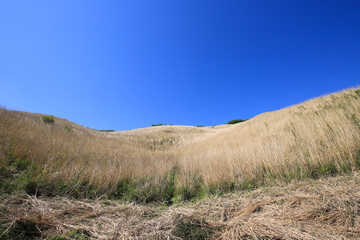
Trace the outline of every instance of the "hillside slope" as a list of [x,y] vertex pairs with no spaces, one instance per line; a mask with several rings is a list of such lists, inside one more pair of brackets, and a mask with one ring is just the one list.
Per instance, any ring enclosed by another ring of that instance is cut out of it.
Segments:
[[81,126],[64,119],[56,118],[54,123],[46,123],[42,120],[41,115],[0,109],[0,166],[4,175],[2,182],[6,187],[8,192],[21,189],[33,194],[44,195],[68,194],[79,197],[98,197],[104,195],[141,202],[158,201],[173,202],[211,194],[219,194],[237,189],[250,189],[262,186],[303,179],[350,172],[360,167],[359,149],[360,139],[360,90],[350,89],[311,100],[298,105],[259,115],[243,123],[213,127],[169,126],[162,126],[119,132],[101,132]]
[[64,119],[54,117],[54,123],[45,123],[41,117],[46,115],[0,109],[0,239],[201,239],[360,239],[360,233],[360,150],[360,89],[349,89],[276,111],[262,114],[242,123],[209,127],[175,126],[161,126],[118,132],[104,132],[84,127]]

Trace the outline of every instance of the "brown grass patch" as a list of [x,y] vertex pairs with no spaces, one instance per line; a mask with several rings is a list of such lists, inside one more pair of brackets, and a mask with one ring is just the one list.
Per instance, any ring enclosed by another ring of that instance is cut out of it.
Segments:
[[120,204],[116,201],[102,200],[78,200],[63,198],[38,198],[26,195],[12,196],[2,199],[0,203],[2,224],[0,226],[9,232],[14,231],[16,224],[31,221],[39,230],[34,236],[50,237],[55,236],[66,236],[80,229],[88,234],[89,239],[300,239],[360,239],[360,175],[356,173],[352,175],[325,179],[304,181],[286,186],[261,188],[251,192],[245,192],[207,199],[201,201],[194,204],[176,205],[169,207],[127,204]]

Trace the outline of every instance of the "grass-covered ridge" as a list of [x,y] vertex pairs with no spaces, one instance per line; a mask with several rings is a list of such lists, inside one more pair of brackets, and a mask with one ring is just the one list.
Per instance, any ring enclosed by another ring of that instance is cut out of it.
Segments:
[[262,186],[303,179],[347,173],[360,168],[360,94],[358,89],[350,89],[319,98],[280,110],[262,114],[239,124],[212,127],[162,126],[119,132],[102,132],[87,128],[53,116],[50,124],[42,119],[43,115],[6,110],[0,109],[0,155],[1,193],[25,192],[29,194],[53,196],[58,195],[68,195],[80,198],[92,198],[99,197],[140,202],[161,202],[169,204],[180,201],[242,189],[252,189]]

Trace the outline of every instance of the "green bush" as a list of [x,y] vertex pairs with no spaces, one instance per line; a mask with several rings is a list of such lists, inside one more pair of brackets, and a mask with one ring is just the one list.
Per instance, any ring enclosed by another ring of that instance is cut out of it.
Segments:
[[246,118],[245,120],[239,119],[235,119],[237,120],[232,120],[227,123],[228,124],[234,124],[244,122],[248,120]]
[[64,127],[65,130],[70,131],[74,128],[70,126],[65,125],[67,126]]
[[356,95],[360,96],[360,89],[356,90],[355,91]]
[[154,124],[150,125],[154,127],[155,126],[163,126],[165,124],[160,123],[158,124]]
[[49,115],[47,116],[42,116],[43,121],[46,123],[54,123],[54,119],[53,115]]

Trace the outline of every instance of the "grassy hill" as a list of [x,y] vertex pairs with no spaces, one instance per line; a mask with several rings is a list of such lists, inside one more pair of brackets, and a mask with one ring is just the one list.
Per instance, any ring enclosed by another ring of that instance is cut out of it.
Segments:
[[[177,126],[169,125],[117,132],[109,132],[90,129],[61,118],[53,117],[53,121],[44,121],[43,114],[37,114],[0,109],[0,192],[5,200],[26,192],[30,202],[34,200],[31,196],[44,198],[65,197],[74,201],[91,198],[92,204],[98,204],[100,200],[146,203],[154,202],[166,205],[178,205],[187,200],[201,199],[207,196],[219,196],[231,192],[252,190],[257,188],[283,186],[291,182],[317,180],[323,177],[356,173],[360,166],[360,89],[348,89],[347,90],[318,98],[273,112],[264,113],[244,122],[235,124],[210,127]],[[231,236],[222,233],[222,239],[231,239],[236,236],[247,239],[278,236],[276,230],[269,235],[260,233],[244,235],[235,229]],[[230,226],[214,224],[215,219],[211,218],[213,222],[206,221],[214,233]],[[298,234],[299,238],[289,236],[288,239],[306,239],[305,235]],[[352,226],[358,226],[358,218],[345,221],[353,221]]]

